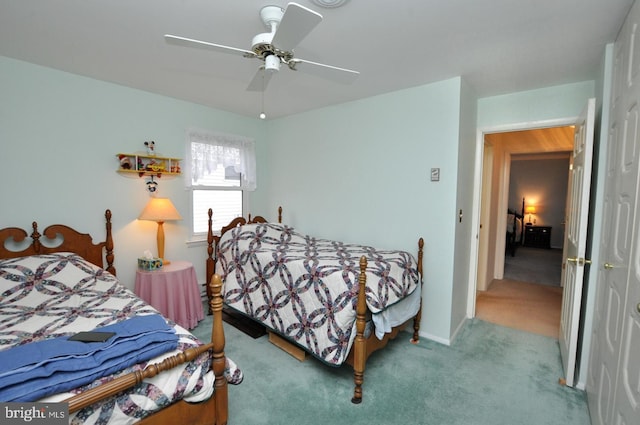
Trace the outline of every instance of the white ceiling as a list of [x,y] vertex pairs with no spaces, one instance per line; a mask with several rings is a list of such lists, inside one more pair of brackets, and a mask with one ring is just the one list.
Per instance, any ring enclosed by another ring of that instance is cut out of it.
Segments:
[[[466,79],[481,97],[593,79],[599,68],[605,44],[614,41],[633,0],[361,0],[350,0],[341,8],[329,9],[314,6],[310,0],[298,0],[299,4],[320,12],[325,18],[295,50],[296,57],[360,71],[361,75],[353,85],[343,85],[283,68],[273,77],[265,95],[265,109],[270,119],[460,76]],[[162,36],[168,33],[250,50],[252,36],[266,31],[259,17],[259,10],[266,4],[287,5],[283,0],[0,0],[0,55],[181,99],[252,117],[257,116],[261,108],[261,93],[245,91],[260,62],[254,59],[167,44]]]

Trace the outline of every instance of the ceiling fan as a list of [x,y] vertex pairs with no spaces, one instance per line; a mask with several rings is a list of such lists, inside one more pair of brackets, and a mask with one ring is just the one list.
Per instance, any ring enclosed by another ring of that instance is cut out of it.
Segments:
[[354,82],[360,72],[310,61],[299,58],[294,55],[294,48],[322,21],[322,15],[312,10],[292,2],[284,9],[278,6],[269,5],[262,8],[260,12],[261,19],[270,32],[257,34],[253,39],[251,50],[247,50],[174,35],[166,34],[164,39],[169,43],[189,47],[201,48],[219,52],[238,55],[248,58],[255,58],[264,62],[246,89],[250,91],[264,91],[272,75],[277,72],[282,64],[287,65],[289,69],[310,74],[341,83],[348,84]]

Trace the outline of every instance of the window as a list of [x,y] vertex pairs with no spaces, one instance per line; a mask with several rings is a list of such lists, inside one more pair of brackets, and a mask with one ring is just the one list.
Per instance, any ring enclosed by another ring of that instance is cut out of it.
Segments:
[[234,218],[243,215],[244,199],[244,192],[254,190],[256,186],[255,171],[255,145],[253,140],[239,136],[211,133],[201,130],[188,130],[187,139],[187,166],[186,174],[187,188],[191,193],[191,205],[192,209],[191,218],[191,231],[193,239],[199,239],[207,235],[208,223],[208,209],[213,208],[213,228],[215,232]]

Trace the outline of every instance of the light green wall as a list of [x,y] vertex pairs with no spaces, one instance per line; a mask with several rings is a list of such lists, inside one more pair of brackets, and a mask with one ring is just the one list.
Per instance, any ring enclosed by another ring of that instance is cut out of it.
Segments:
[[595,81],[586,81],[558,86],[479,99],[478,104],[478,127],[482,128],[502,126],[513,124],[524,124],[577,116],[583,108],[588,98],[594,96],[595,90]]
[[[391,249],[403,249],[416,253],[418,237],[425,239],[423,310],[422,333],[438,340],[448,341],[450,333],[455,228],[460,108],[460,78],[449,80],[317,110],[273,121],[269,125],[269,151],[266,168],[269,174],[264,176],[261,185],[269,192],[262,198],[267,211],[275,211],[278,205],[284,206],[284,222],[315,236]],[[441,169],[441,182],[430,182],[431,167]]]
[[[136,260],[146,248],[156,252],[156,223],[135,220],[148,200],[144,179],[128,179],[116,173],[118,166],[115,153],[143,151],[145,140],[155,140],[158,154],[184,158],[185,129],[191,126],[255,138],[258,152],[263,152],[263,122],[182,101],[0,57],[0,159],[0,196],[2,200],[0,227],[17,226],[28,229],[34,219],[43,226],[59,223],[72,223],[80,230],[101,238],[104,234],[104,210],[112,209],[115,244],[115,266],[123,283],[133,289]],[[188,237],[187,221],[165,224],[167,258],[190,260],[195,264],[200,281],[204,283],[206,247],[200,246],[188,247],[185,243]],[[170,197],[184,218],[189,215],[189,202],[182,177],[172,180],[160,179],[159,194]]]
[[[128,179],[116,173],[116,153],[143,150],[144,140],[156,140],[158,154],[184,157],[184,130],[191,126],[256,138],[259,186],[249,197],[250,210],[274,220],[277,206],[283,205],[285,221],[312,235],[416,252],[418,236],[425,239],[425,276],[423,334],[447,342],[450,333],[456,205],[456,190],[460,110],[460,78],[453,79],[281,119],[265,122],[125,87],[0,57],[2,103],[0,107],[0,154],[5,161],[0,171],[1,197],[4,201],[0,225],[28,227],[33,219],[44,225],[69,222],[88,233],[101,236],[104,210],[112,209],[118,275],[127,286],[133,287],[136,258],[146,249],[154,250],[156,224],[135,220],[148,198],[143,179]],[[204,281],[204,246],[187,246],[187,222],[166,223],[166,257],[194,261],[200,280]],[[184,216],[189,214],[188,197],[182,178],[160,181],[160,195],[170,197]],[[431,167],[441,168],[441,182],[429,182]]]

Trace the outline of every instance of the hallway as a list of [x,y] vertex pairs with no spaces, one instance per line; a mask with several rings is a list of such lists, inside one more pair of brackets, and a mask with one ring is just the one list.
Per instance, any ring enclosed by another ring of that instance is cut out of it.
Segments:
[[491,323],[551,337],[558,339],[562,297],[562,288],[512,280],[492,280],[488,291],[480,292],[477,297],[476,304],[476,317]]
[[508,327],[551,337],[558,338],[563,290],[560,286],[562,254],[560,250],[550,250],[520,247],[514,257],[507,256],[505,262],[505,278],[501,280],[493,279],[487,291],[478,291],[476,301],[476,317],[485,321]]

